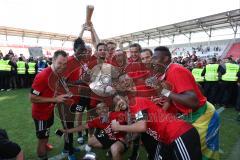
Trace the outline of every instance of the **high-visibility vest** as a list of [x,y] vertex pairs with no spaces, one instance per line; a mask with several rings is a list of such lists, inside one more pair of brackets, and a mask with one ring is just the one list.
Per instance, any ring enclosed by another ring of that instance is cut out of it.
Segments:
[[209,64],[207,65],[206,66],[205,80],[207,81],[218,81],[219,80],[218,75],[218,70],[219,64]]
[[196,82],[203,82],[204,81],[204,77],[201,75],[203,71],[203,68],[195,68],[192,70],[192,74],[194,77]]
[[5,71],[5,63],[3,59],[1,59],[0,62],[0,71]]
[[230,63],[227,63],[225,64],[226,68],[226,73],[222,76],[222,80],[225,81],[237,81],[238,77],[237,78],[237,74],[239,70],[239,65]]
[[29,74],[35,74],[35,67],[36,63],[34,62],[29,62],[28,65],[29,66],[28,71]]
[[0,71],[11,71],[11,66],[7,63],[9,63],[9,60],[0,60]]
[[17,74],[25,74],[26,72],[25,62],[23,61],[18,61],[17,64]]

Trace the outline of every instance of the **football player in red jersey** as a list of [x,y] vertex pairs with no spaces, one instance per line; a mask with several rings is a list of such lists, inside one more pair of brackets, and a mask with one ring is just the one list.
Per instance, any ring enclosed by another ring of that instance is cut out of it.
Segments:
[[[135,118],[136,122],[130,125],[122,125],[114,121],[113,121],[111,126],[114,131],[119,131],[130,132],[141,133],[145,132],[151,136],[161,144],[155,144],[155,149],[148,153],[149,155],[149,159],[160,160],[169,160],[167,159],[176,160],[201,160],[202,156],[199,135],[196,129],[190,124],[182,120],[175,117],[175,116],[168,113],[148,99],[143,97],[132,98],[128,100],[130,112],[131,112],[131,117]],[[118,101],[126,101],[125,97],[121,97]]]
[[53,116],[54,106],[55,103],[62,103],[68,99],[68,95],[64,94],[56,96],[55,97],[54,92],[49,85],[49,77],[53,74],[59,74],[64,72],[66,68],[67,62],[67,54],[65,51],[59,50],[54,53],[53,60],[53,62],[51,66],[46,68],[41,72],[37,74],[33,82],[31,89],[30,100],[32,103],[32,116],[34,120],[36,129],[36,135],[38,139],[37,153],[39,158],[43,160],[47,159],[47,150],[46,146],[48,142],[48,140],[50,128],[52,126],[54,118]]
[[98,117],[88,121],[85,125],[79,126],[75,128],[62,130],[65,133],[71,133],[81,131],[85,129],[94,128],[96,128],[94,135],[89,138],[88,143],[86,150],[89,151],[91,150],[91,147],[96,148],[110,149],[112,155],[112,159],[115,160],[121,160],[122,158],[122,154],[127,148],[126,144],[125,143],[125,133],[123,132],[113,132],[111,128],[111,121],[115,121],[121,124],[121,125],[125,125],[126,124],[125,117],[125,112],[120,111],[118,112],[109,112],[109,108],[105,103],[101,102],[102,103],[98,103],[96,107],[96,111],[98,115]]
[[219,159],[219,133],[220,123],[219,116],[214,107],[211,103],[207,102],[207,98],[203,95],[191,72],[187,69],[182,66],[171,61],[171,53],[167,47],[163,46],[155,47],[152,60],[154,72],[162,74],[161,79],[165,81],[172,86],[172,90],[164,89],[159,93],[167,98],[171,104],[170,104],[178,114],[181,114],[182,119],[190,123],[198,130],[201,140],[201,147],[204,158],[209,159]]

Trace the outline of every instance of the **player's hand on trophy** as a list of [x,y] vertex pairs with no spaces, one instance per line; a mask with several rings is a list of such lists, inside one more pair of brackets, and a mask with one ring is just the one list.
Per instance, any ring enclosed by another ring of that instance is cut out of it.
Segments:
[[90,21],[88,25],[87,23],[87,29],[88,31],[92,31],[94,27],[93,26],[92,22]]
[[161,96],[157,97],[151,98],[151,101],[158,105],[162,107],[162,109],[167,110],[168,109],[170,105],[170,101],[167,97],[163,96]]
[[88,31],[92,31],[93,29],[93,25],[91,21],[88,25],[88,23],[84,23],[82,26],[82,29]]
[[54,98],[54,102],[57,103],[62,103],[68,99],[69,98],[70,98],[68,94],[65,94],[57,96]]
[[163,88],[162,83],[162,82],[155,77],[149,77],[151,78],[147,78],[145,81],[146,86],[153,88],[158,92],[161,92]]
[[87,30],[87,26],[88,27],[86,23],[85,23],[83,24],[82,25],[82,30]]
[[157,97],[151,98],[151,101],[155,103],[156,104],[161,106],[164,102],[164,100],[162,96],[161,97]]

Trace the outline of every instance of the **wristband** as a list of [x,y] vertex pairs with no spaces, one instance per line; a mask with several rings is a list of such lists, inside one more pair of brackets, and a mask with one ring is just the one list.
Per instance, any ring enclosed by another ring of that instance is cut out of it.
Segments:
[[161,94],[165,96],[165,97],[169,97],[169,96],[171,93],[171,91],[166,89],[162,89]]

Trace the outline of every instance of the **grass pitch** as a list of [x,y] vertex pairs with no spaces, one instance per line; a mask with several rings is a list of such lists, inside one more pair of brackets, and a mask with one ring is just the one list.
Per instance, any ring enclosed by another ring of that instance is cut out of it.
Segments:
[[[6,129],[11,140],[19,144],[23,150],[25,155],[25,160],[36,160],[36,148],[37,140],[35,134],[35,128],[34,123],[31,117],[31,105],[28,98],[29,93],[29,89],[20,89],[7,92],[0,92],[0,128]],[[221,158],[223,160],[239,160],[240,154],[240,122],[236,121],[237,112],[232,108],[227,108],[220,114],[221,120],[220,138]],[[54,145],[54,149],[49,152],[49,157],[56,156],[54,155],[60,154],[63,147],[63,140],[55,136],[54,132],[57,128],[61,128],[60,120],[55,116],[54,124],[50,132],[50,143]],[[102,160],[106,159],[105,157],[106,151],[100,150],[95,150],[98,157]],[[146,160],[146,153],[141,146],[140,153],[140,160]],[[129,151],[124,155],[124,159],[126,159],[130,152]],[[83,155],[83,151],[82,153],[78,154],[79,158]],[[75,143],[77,138],[75,133]],[[77,146],[76,142],[74,146]]]

